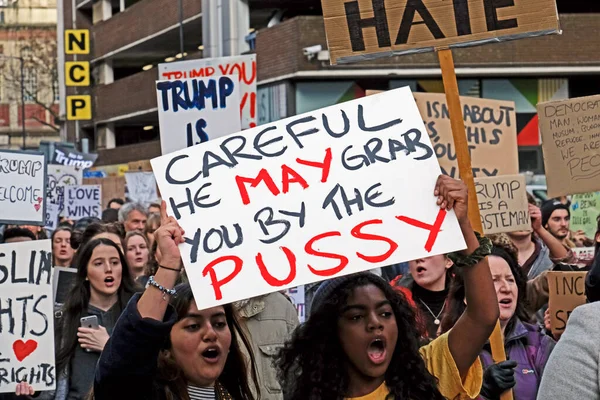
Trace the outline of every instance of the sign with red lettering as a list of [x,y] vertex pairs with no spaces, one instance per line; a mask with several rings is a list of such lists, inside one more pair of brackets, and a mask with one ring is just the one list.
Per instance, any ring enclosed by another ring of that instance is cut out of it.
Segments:
[[159,76],[159,80],[176,80],[192,78],[201,78],[238,75],[239,80],[241,119],[241,129],[247,129],[257,126],[257,79],[256,54],[218,58],[201,59],[159,64],[158,68]]
[[169,215],[177,219],[185,232],[186,242],[179,247],[199,310],[206,308],[322,280],[422,257],[454,251],[465,246],[455,215],[439,209],[433,194],[435,183],[441,171],[413,96],[408,88],[402,88],[285,119],[162,156],[151,161],[163,199],[167,202]]
[[0,393],[14,393],[18,382],[26,381],[37,391],[54,390],[58,375],[55,368],[54,331],[54,308],[52,292],[52,257],[50,240],[40,240],[0,245],[1,262],[0,267]]

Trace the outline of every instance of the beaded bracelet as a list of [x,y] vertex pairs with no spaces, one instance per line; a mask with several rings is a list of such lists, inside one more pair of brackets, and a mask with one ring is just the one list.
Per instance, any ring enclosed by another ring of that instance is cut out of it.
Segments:
[[177,292],[176,291],[175,289],[168,289],[158,283],[154,280],[154,276],[150,276],[148,281],[148,285],[152,286],[160,290],[163,294],[163,300],[166,300],[166,295],[173,296],[175,296]]
[[459,253],[451,253],[447,255],[453,263],[457,268],[471,267],[479,263],[482,259],[491,254],[492,247],[492,243],[490,239],[486,237],[481,235],[477,232],[474,232],[479,242],[479,246],[471,255],[465,256]]

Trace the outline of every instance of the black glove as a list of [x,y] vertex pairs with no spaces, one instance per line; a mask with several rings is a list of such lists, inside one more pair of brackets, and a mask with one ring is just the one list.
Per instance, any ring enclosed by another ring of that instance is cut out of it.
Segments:
[[490,366],[484,372],[482,388],[480,393],[485,399],[492,400],[498,400],[503,392],[514,387],[516,383],[514,373],[514,369],[519,364],[515,361],[511,360],[507,360]]

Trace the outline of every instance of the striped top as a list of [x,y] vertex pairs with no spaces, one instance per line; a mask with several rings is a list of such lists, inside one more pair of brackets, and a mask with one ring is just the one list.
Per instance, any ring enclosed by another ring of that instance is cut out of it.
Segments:
[[216,400],[215,390],[214,387],[200,387],[188,385],[188,392],[190,400]]

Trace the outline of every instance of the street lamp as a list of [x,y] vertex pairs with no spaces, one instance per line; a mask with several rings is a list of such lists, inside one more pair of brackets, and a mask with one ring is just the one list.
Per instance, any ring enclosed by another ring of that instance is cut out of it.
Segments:
[[[22,118],[21,122],[22,128],[22,138],[23,142],[22,145],[22,149],[25,150],[26,148],[26,137],[25,114],[25,101],[24,78],[24,57],[4,55],[0,54],[0,58],[15,59],[20,61],[20,76],[21,98],[21,106]],[[10,140],[10,132],[9,134],[9,142]]]

